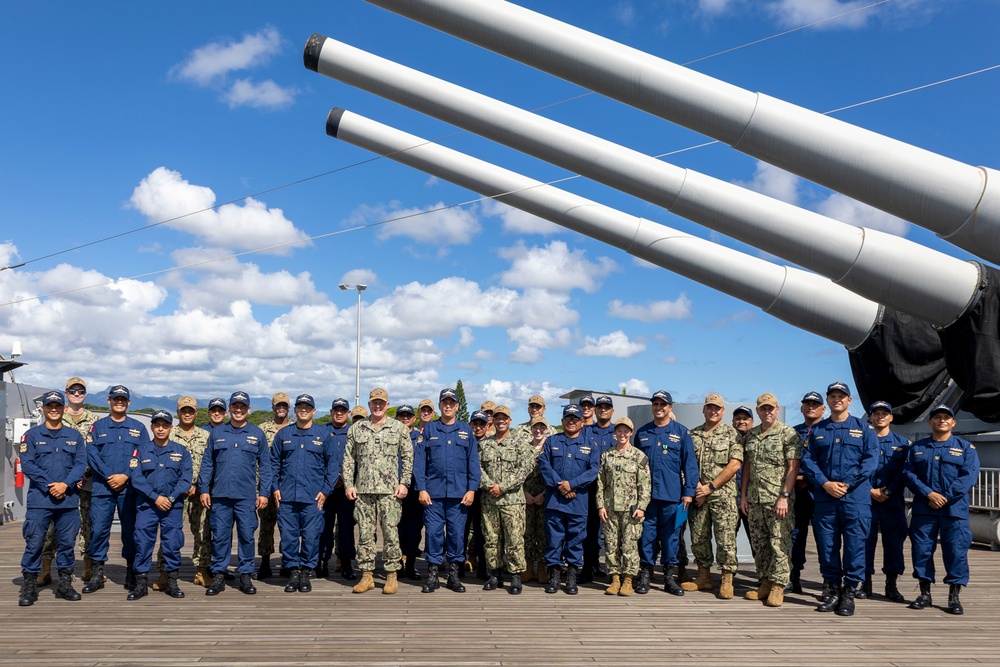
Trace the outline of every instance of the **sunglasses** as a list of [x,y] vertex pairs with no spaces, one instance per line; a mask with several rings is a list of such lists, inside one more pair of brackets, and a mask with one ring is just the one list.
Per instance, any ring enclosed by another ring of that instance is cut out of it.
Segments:
[[87,391],[83,389],[69,389],[65,392],[70,395],[86,395]]

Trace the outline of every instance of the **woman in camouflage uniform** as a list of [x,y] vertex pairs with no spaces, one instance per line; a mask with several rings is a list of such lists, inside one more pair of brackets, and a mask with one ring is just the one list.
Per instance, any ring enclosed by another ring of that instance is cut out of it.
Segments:
[[532,468],[523,486],[526,504],[524,548],[527,568],[522,578],[523,582],[529,582],[537,578],[540,583],[548,583],[547,569],[544,564],[545,535],[544,530],[544,500],[545,484],[540,471],[538,459],[549,433],[549,426],[544,417],[539,416],[532,419],[529,424],[531,435],[531,445],[535,456]]

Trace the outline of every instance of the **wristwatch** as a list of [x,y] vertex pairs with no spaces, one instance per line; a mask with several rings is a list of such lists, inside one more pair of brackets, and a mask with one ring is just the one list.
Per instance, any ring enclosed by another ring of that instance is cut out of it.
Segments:
[[714,484],[714,482],[710,481],[708,484],[709,489],[713,492],[716,490],[717,490]]
[[782,498],[789,499],[790,497],[790,492],[784,491],[781,495]]
[[174,496],[170,496],[169,495],[168,500],[171,504],[175,503],[175,498]]

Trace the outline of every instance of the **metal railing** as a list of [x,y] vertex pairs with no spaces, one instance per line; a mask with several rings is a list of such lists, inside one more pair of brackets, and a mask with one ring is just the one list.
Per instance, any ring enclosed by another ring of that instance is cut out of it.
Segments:
[[971,491],[970,496],[970,509],[1000,511],[1000,468],[981,468],[978,481]]

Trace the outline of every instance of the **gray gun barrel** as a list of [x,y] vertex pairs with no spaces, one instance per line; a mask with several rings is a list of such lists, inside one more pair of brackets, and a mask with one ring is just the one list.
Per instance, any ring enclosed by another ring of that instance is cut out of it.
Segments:
[[336,107],[328,114],[327,134],[474,191],[616,247],[628,253],[758,307],[781,320],[853,349],[865,341],[879,320],[880,306],[815,274],[782,266],[617,210]]
[[748,91],[503,0],[367,0],[382,7],[726,143],[740,151],[929,229],[953,244],[994,263],[1000,263],[1000,171],[972,166],[759,93]]
[[976,297],[979,286],[979,266],[876,230],[855,227],[704,175],[678,167],[387,60],[315,33],[305,46],[304,61],[308,68],[394,101],[664,207],[674,213],[824,275],[853,292],[941,327],[959,319]]

